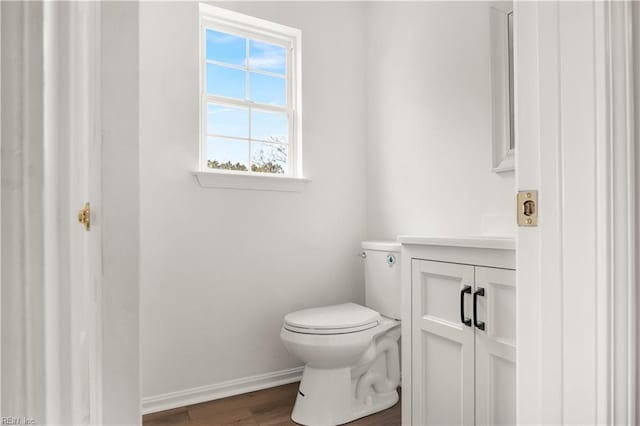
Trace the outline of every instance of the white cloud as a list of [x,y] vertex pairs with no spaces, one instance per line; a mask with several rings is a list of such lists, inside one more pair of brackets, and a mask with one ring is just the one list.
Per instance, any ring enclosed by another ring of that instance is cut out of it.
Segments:
[[255,68],[268,69],[279,69],[283,67],[285,60],[280,56],[252,56],[250,60],[251,66]]
[[264,43],[254,42],[251,47],[251,52],[250,63],[251,67],[278,71],[284,67],[285,63],[285,53],[282,47],[265,44]]
[[236,36],[230,34],[212,31],[210,29],[207,33],[207,40],[216,44],[227,44],[235,42],[242,39]]
[[233,112],[237,110],[238,109],[226,108],[218,108],[213,110],[209,109],[208,112],[208,114],[216,114],[228,112]]

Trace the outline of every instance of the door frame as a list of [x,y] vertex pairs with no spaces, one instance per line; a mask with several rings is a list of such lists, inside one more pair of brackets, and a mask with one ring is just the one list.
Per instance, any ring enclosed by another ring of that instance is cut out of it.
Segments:
[[2,62],[2,78],[6,84],[2,89],[2,149],[1,186],[2,208],[1,212],[2,240],[2,276],[0,284],[3,304],[1,346],[16,348],[3,356],[0,373],[5,390],[0,390],[2,409],[20,415],[27,412],[35,419],[45,419],[45,403],[44,357],[45,345],[43,303],[44,252],[42,243],[43,205],[42,192],[44,184],[42,165],[43,150],[42,135],[43,124],[42,103],[42,7],[38,3],[0,3],[2,20],[6,19],[2,28],[4,47],[0,53],[13,60]]
[[78,209],[87,201],[91,203],[91,230],[86,239],[84,248],[88,254],[84,260],[86,271],[85,278],[90,281],[89,293],[85,295],[87,305],[91,307],[85,312],[93,332],[89,336],[89,392],[90,424],[103,424],[103,371],[102,356],[103,352],[102,335],[103,326],[102,287],[102,231],[102,160],[101,93],[102,89],[101,48],[101,2],[80,2],[71,5],[72,33],[70,39],[75,45],[74,50],[81,53],[75,55],[71,65],[80,69],[80,78],[86,73],[84,90],[79,96],[81,101],[71,116],[80,117],[87,124],[84,130],[87,138],[85,174],[89,177],[85,189],[88,199],[81,199],[72,204],[71,209]]
[[[3,185],[1,184],[2,170],[2,135],[3,131],[2,120],[2,102],[0,101],[0,376],[2,373],[2,357],[3,337],[2,330],[3,326],[2,319],[3,315],[2,304],[2,278],[3,274],[2,265],[3,261],[2,250],[3,242],[2,225],[2,190]],[[2,33],[2,5],[0,2],[0,100],[2,99]],[[2,383],[0,379],[0,413],[4,413],[3,408],[3,402]]]
[[517,412],[519,424],[635,424],[637,388],[637,205],[635,161],[638,149],[635,141],[633,21],[631,4],[613,2],[565,3],[561,2],[516,2],[514,16],[516,20],[516,130],[518,145],[516,153],[516,184],[518,190],[539,190],[539,227],[517,229],[517,248]]

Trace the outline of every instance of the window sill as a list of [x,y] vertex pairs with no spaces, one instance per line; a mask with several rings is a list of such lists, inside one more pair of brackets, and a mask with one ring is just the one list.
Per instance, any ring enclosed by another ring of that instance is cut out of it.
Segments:
[[247,190],[268,191],[293,192],[301,192],[310,179],[284,176],[270,175],[260,175],[226,172],[204,172],[198,171],[193,173],[200,186],[206,188],[217,188]]

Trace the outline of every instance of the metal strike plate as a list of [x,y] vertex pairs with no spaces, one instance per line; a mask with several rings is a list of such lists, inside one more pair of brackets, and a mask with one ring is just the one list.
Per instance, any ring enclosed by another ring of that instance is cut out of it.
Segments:
[[530,190],[528,191],[519,191],[517,195],[517,220],[519,226],[538,226],[538,199],[536,190]]

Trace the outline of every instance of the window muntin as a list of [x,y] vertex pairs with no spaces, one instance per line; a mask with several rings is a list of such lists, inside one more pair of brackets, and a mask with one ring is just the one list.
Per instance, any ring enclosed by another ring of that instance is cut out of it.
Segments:
[[226,170],[238,172],[295,175],[297,170],[295,162],[296,142],[294,96],[294,75],[292,55],[295,44],[293,39],[288,40],[263,34],[254,34],[249,31],[239,31],[218,23],[214,24],[203,20],[202,29],[204,46],[202,68],[203,82],[203,140],[201,152],[203,171]]

